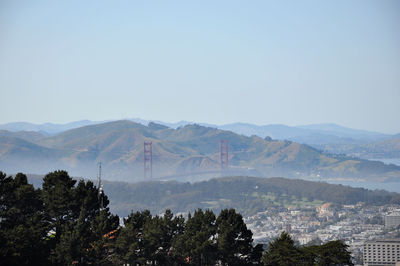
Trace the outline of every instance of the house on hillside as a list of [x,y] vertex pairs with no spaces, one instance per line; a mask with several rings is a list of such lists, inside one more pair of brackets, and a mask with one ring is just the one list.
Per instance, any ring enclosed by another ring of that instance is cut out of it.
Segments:
[[317,215],[318,217],[323,218],[321,217],[331,218],[335,216],[335,212],[333,208],[332,207],[332,203],[326,203],[322,205],[317,207],[316,209]]

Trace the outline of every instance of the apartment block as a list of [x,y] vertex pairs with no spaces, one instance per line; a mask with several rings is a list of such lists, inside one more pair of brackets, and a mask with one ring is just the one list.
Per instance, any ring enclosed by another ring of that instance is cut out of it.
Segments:
[[370,241],[365,242],[364,247],[364,253],[363,257],[364,261],[364,266],[382,266],[391,265],[400,266],[400,239],[384,239],[380,240]]

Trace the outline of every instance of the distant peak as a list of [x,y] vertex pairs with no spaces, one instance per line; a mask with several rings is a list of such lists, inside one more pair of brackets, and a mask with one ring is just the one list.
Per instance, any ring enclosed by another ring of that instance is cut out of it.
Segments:
[[148,126],[150,129],[157,130],[168,129],[169,127],[164,125],[153,122],[149,122]]

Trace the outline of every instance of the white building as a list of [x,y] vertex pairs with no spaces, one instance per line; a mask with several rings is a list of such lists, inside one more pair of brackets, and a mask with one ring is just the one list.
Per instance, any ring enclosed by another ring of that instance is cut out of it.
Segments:
[[364,243],[364,256],[363,254],[364,262],[364,266],[376,266],[393,265],[400,266],[400,239],[384,239],[382,240],[368,241]]
[[303,235],[299,235],[294,238],[301,244],[299,245],[305,245],[314,240],[315,238],[316,240],[316,236],[311,234],[301,234]]

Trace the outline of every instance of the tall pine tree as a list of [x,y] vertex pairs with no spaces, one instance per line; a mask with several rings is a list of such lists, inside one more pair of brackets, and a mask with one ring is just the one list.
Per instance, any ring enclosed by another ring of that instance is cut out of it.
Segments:
[[253,241],[252,236],[252,232],[249,230],[244,222],[243,217],[233,209],[226,209],[221,211],[216,221],[218,238],[217,241],[217,249],[219,258],[223,264],[234,265],[247,265],[252,263],[253,253],[255,251],[252,244]]
[[32,185],[27,183],[27,178],[24,174],[18,173],[15,178],[7,177],[5,173],[0,172],[0,265],[45,265],[48,263],[46,259],[49,252],[46,239],[47,238],[48,226],[44,218],[43,209],[43,203],[40,196],[40,191],[35,189]]
[[174,244],[173,251],[176,258],[179,261],[194,265],[215,265],[217,259],[216,240],[217,242],[216,229],[216,218],[214,213],[210,210],[204,211],[200,209],[194,212],[193,216],[189,215],[184,233],[182,235],[178,236]]

